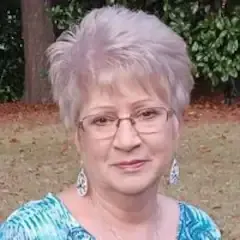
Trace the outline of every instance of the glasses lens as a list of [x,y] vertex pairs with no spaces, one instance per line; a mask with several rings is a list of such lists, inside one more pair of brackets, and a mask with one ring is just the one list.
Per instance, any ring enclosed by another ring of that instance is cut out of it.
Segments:
[[[140,133],[155,133],[161,131],[165,126],[167,119],[168,111],[164,108],[146,108],[139,111],[135,114],[128,120],[132,119],[134,123],[134,128]],[[83,121],[83,129],[92,137],[96,139],[103,139],[110,138],[114,136],[117,130],[117,126],[118,118],[112,115],[106,115],[94,115],[86,117]]]
[[83,127],[86,132],[94,138],[98,139],[102,139],[111,137],[115,134],[117,126],[116,128],[116,125],[117,119],[115,116],[101,115],[93,115],[95,116],[90,116],[83,120]]
[[165,126],[165,125],[167,118],[167,110],[163,108],[146,108],[148,109],[144,109],[137,114],[134,118],[136,124],[135,125],[136,129],[141,133],[153,133],[161,131]]

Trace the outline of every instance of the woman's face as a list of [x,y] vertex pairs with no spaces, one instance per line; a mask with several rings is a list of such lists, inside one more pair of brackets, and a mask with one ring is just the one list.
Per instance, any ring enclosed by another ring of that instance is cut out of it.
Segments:
[[[92,187],[98,187],[105,188],[125,194],[136,194],[142,192],[155,184],[165,172],[171,163],[173,153],[175,149],[178,132],[178,122],[174,114],[165,123],[161,125],[158,132],[147,134],[139,134],[129,120],[126,119],[121,121],[113,138],[102,139],[96,138],[93,131],[90,135],[86,130],[79,129],[77,135],[77,146],[80,152],[83,156],[84,167]],[[142,109],[160,107],[170,108],[153,92],[149,94],[139,87],[128,85],[122,87],[121,92],[112,92],[101,90],[97,87],[91,90],[91,94],[85,103],[81,113],[81,119],[88,115],[112,116],[116,116],[120,118],[127,118],[131,115],[142,111]],[[105,123],[105,119],[98,119],[100,125]]]

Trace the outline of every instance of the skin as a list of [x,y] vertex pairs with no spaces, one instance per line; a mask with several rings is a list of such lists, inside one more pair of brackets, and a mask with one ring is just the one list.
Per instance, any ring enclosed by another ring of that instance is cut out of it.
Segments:
[[[132,126],[129,120],[122,121],[113,139],[97,140],[88,135],[86,131],[78,130],[75,136],[75,143],[79,152],[83,157],[84,168],[89,182],[89,190],[88,195],[82,198],[78,195],[75,186],[63,192],[59,196],[72,213],[76,220],[89,232],[96,237],[100,239],[160,239],[176,239],[179,217],[179,209],[176,201],[162,195],[158,194],[158,184],[161,178],[169,168],[179,135],[179,122],[174,114],[165,124],[162,128],[160,132],[151,134],[139,134]],[[122,118],[129,117],[135,110],[145,107],[157,107],[162,106],[169,108],[166,102],[161,99],[154,91],[145,92],[142,88],[129,84],[120,87],[118,91],[107,91],[107,89],[91,88],[91,94],[82,106],[80,119],[88,115],[101,113],[107,111],[115,112],[118,117]],[[136,172],[130,173],[116,167],[114,164],[134,159],[144,159],[149,160]]]

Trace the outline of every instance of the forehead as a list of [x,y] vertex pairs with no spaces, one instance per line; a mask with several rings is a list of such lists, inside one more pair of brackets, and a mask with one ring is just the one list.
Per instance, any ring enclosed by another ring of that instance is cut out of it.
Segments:
[[83,106],[84,109],[106,105],[110,105],[118,107],[124,103],[130,105],[136,102],[146,100],[162,102],[168,105],[168,99],[167,88],[161,83],[159,79],[155,79],[151,76],[140,74],[136,72],[120,71],[102,71],[92,83],[88,85],[84,95]]
[[153,92],[147,91],[140,86],[138,85],[134,86],[133,84],[122,84],[117,87],[119,88],[117,88],[112,86],[96,86],[91,89],[91,93],[89,95],[87,99],[88,101],[85,103],[91,103],[91,105],[101,105],[105,103],[108,104],[113,104],[113,105],[118,103],[120,104],[124,102],[132,103],[146,99],[158,99],[157,95]]

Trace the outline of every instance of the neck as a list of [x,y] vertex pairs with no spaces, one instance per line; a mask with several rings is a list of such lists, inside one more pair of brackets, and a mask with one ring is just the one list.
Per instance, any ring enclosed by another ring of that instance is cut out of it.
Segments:
[[158,206],[157,185],[149,189],[144,192],[138,194],[132,195],[125,195],[111,191],[104,190],[104,192],[99,189],[95,189],[90,192],[91,200],[95,208],[99,211],[100,215],[109,221],[117,221],[125,224],[132,225],[147,223],[148,220],[159,211]]

